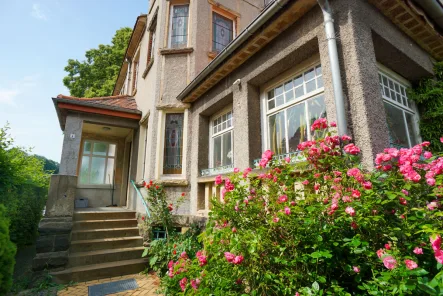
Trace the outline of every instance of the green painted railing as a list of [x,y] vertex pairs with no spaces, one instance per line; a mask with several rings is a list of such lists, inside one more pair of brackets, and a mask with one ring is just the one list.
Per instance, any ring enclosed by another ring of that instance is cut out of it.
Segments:
[[139,189],[136,185],[134,181],[132,180],[131,179],[131,183],[136,191],[138,196],[141,200],[146,212],[147,216],[150,218],[151,216],[147,205],[146,202],[143,197]]

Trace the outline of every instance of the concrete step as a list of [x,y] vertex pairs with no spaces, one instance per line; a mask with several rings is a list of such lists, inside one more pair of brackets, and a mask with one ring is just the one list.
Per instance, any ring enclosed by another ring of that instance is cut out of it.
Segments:
[[148,263],[148,259],[133,259],[131,260],[117,261],[91,265],[80,266],[68,268],[62,271],[52,272],[51,274],[54,280],[58,283],[69,283],[70,281],[77,282],[81,282],[112,277],[138,273],[144,270]]
[[132,211],[75,211],[74,214],[74,221],[93,220],[99,220],[120,219],[134,219],[136,216],[136,212]]
[[143,241],[142,237],[138,236],[132,237],[114,238],[110,238],[87,240],[81,240],[71,241],[70,250],[69,248],[70,253],[82,252],[86,252],[100,250],[113,249],[133,247],[138,247],[143,246]]
[[69,255],[69,262],[68,266],[72,267],[96,264],[125,260],[140,259],[144,250],[144,247],[140,246],[139,247],[112,249],[101,250],[86,252],[81,252],[73,253]]
[[78,221],[74,222],[73,229],[73,231],[80,230],[104,229],[116,228],[120,228],[135,227],[137,226],[137,221],[134,217],[133,219],[121,219],[99,220],[86,220]]
[[124,228],[120,228],[100,229],[96,229],[80,230],[72,231],[71,236],[71,241],[82,240],[86,240],[106,238],[127,237],[139,236],[139,229],[136,227],[126,227]]

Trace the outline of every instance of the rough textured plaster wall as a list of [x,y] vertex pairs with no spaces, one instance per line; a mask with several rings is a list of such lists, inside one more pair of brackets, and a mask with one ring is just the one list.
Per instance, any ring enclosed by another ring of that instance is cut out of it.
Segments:
[[177,95],[186,87],[187,83],[187,72],[188,66],[187,61],[188,59],[187,54],[175,55],[169,55],[165,56],[164,61],[165,62],[163,70],[163,87],[161,101],[162,104],[177,103]]
[[68,114],[66,120],[63,145],[60,166],[59,175],[77,175],[77,170],[79,153],[81,141],[82,127],[83,122],[82,118],[78,115],[74,114]]

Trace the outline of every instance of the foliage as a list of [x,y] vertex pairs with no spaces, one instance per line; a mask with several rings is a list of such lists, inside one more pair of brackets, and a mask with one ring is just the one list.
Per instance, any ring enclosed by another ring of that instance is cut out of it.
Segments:
[[350,142],[350,136],[332,136],[325,119],[318,119],[312,126],[316,140],[301,143],[298,148],[308,165],[302,170],[296,168],[289,157],[283,161],[274,160],[270,150],[263,154],[260,165],[270,169],[254,175],[249,168],[241,173],[237,168],[229,178],[216,177],[215,183],[221,187],[222,202],[212,199],[213,206],[206,230],[201,236],[204,247],[193,256],[184,255],[168,264],[169,271],[162,279],[163,292],[167,295],[400,295],[443,295],[443,251],[441,245],[442,226],[443,160],[427,151],[430,142],[425,142],[410,149],[388,149],[376,156],[376,170],[366,171],[360,165],[359,148]]
[[9,290],[12,284],[12,277],[14,269],[16,248],[14,244],[10,241],[9,234],[9,229],[8,220],[5,214],[6,211],[4,206],[0,204],[0,295],[6,294]]
[[432,151],[437,152],[443,152],[443,144],[438,140],[441,136],[441,132],[443,129],[443,122],[441,119],[443,116],[443,62],[437,62],[434,66],[435,77],[426,78],[420,81],[418,85],[409,91],[410,96],[416,103],[420,113],[420,133],[422,137],[430,141]]
[[12,241],[19,245],[31,244],[35,240],[37,233],[37,229],[46,200],[49,182],[49,176],[43,169],[43,161],[31,155],[29,150],[14,146],[13,140],[8,135],[8,125],[4,128],[0,128],[0,203],[6,207],[6,215],[10,221],[10,236]]
[[95,49],[88,50],[85,54],[86,60],[82,61],[71,59],[68,60],[68,65],[63,69],[69,74],[63,78],[64,85],[69,89],[72,96],[81,97],[87,97],[108,96],[112,95],[114,85],[124,58],[125,53],[132,31],[129,27],[125,27],[116,31],[110,45],[105,45],[101,44]]
[[59,170],[59,163],[55,161],[46,158],[46,157],[38,155],[35,155],[35,157],[43,161],[44,163],[44,171],[48,173],[49,174],[58,174]]

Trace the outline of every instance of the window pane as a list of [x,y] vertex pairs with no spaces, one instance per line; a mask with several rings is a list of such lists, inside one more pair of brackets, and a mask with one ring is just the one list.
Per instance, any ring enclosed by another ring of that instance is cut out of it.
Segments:
[[404,125],[403,111],[397,108],[392,105],[385,102],[385,109],[387,120],[387,125],[389,133],[390,141],[391,145],[398,147],[409,147],[407,137],[405,123]]
[[306,83],[306,92],[308,93],[314,91],[316,88],[316,84],[315,80],[312,80]]
[[326,118],[326,106],[324,101],[324,97],[325,96],[321,95],[317,97],[312,99],[307,102],[308,106],[309,128],[317,118]]
[[221,149],[222,143],[221,145],[222,137],[220,136],[218,136],[214,138],[213,143],[214,147],[213,148],[213,167],[218,167],[222,166],[222,160]]
[[320,77],[317,77],[317,88],[322,88],[324,85],[322,76],[318,76]]
[[91,142],[87,141],[85,141],[84,144],[84,148],[83,153],[86,154],[90,154],[91,152]]
[[274,108],[275,108],[275,100],[270,100],[268,103],[268,109],[270,110]]
[[109,144],[108,149],[109,149],[108,152],[108,156],[113,156],[111,157],[115,156],[116,145],[114,144]]
[[289,152],[297,151],[297,146],[302,142],[307,140],[307,131],[306,120],[305,107],[305,103],[301,103],[292,107],[287,110],[287,119],[288,125],[287,123],[289,142]]
[[233,21],[214,12],[213,15],[213,51],[218,52],[222,50],[232,41],[233,37]]
[[297,77],[294,79],[294,86],[299,86],[303,84],[303,78],[301,75]]
[[408,129],[409,135],[411,141],[411,145],[414,146],[418,144],[419,142],[417,138],[419,133],[418,133],[415,122],[414,121],[414,117],[412,114],[405,112]]
[[163,170],[163,174],[182,174],[182,141],[183,123],[184,113],[170,113],[166,114],[165,125],[164,151]]
[[233,160],[233,155],[231,143],[231,138],[232,132],[228,132],[222,135],[223,141],[222,140],[223,148],[223,164],[221,165],[231,165]]
[[81,161],[80,176],[80,183],[83,184],[88,184],[89,182],[89,156],[83,156]]
[[305,81],[308,81],[314,78],[315,76],[314,69],[312,69],[304,73],[305,77]]
[[94,143],[93,148],[93,154],[96,155],[102,156],[106,156],[107,144],[103,143]]
[[277,96],[275,100],[276,100],[276,105],[277,107],[284,104],[284,99],[283,95],[279,95],[281,96]]
[[96,157],[92,157],[90,175],[90,184],[104,184],[105,170],[105,166],[106,158]]
[[270,143],[270,147],[273,152],[277,154],[281,154],[286,153],[286,141],[285,130],[284,115],[284,111],[283,111],[269,117],[269,129]]
[[304,95],[304,91],[303,86],[301,86],[295,89],[295,94],[296,98],[300,97]]
[[188,19],[189,13],[189,5],[176,5],[172,7],[171,20],[171,24],[172,28],[170,28],[171,34],[170,32],[171,38],[171,47],[174,48],[185,47],[187,44]]
[[114,159],[112,158],[108,158],[107,161],[106,174],[105,179],[105,183],[107,184],[111,184],[115,181],[113,181],[114,171]]

